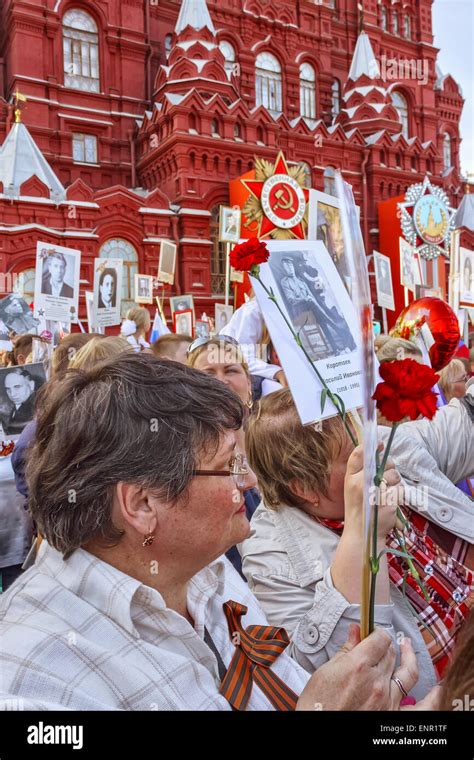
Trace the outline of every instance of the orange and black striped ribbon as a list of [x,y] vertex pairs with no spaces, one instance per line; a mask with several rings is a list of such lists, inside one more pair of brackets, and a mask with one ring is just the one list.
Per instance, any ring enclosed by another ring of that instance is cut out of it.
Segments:
[[258,625],[251,625],[244,629],[241,623],[241,617],[247,613],[247,607],[231,600],[223,604],[231,638],[237,648],[226,674],[221,683],[220,692],[236,710],[245,710],[252,692],[253,682],[258,686],[276,710],[283,711],[291,711],[295,709],[299,697],[272,671],[271,666],[291,642],[284,628]]

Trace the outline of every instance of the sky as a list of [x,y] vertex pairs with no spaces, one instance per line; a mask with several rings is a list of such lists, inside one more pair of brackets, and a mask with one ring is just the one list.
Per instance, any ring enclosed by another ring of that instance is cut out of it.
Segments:
[[[435,47],[440,48],[437,61],[444,74],[451,74],[461,87],[465,101],[460,126],[462,140],[460,153],[461,159],[461,170],[465,176],[468,171],[474,173],[474,13],[474,0],[434,0],[432,11],[434,42]],[[469,180],[474,183],[474,176]]]

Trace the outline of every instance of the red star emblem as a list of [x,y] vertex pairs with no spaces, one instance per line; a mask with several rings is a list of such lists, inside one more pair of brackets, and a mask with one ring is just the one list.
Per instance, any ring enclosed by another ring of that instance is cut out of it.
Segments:
[[273,170],[273,174],[265,180],[240,180],[246,189],[260,202],[263,213],[259,226],[257,237],[262,238],[269,237],[273,229],[287,229],[293,238],[306,239],[303,225],[303,218],[309,198],[309,190],[299,185],[289,174],[287,165],[282,150],[277,157]]

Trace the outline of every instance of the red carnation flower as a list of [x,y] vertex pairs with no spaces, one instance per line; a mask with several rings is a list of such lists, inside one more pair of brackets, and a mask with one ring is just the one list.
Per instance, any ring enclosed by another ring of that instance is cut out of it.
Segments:
[[235,246],[230,253],[230,263],[233,268],[238,271],[250,271],[252,274],[252,269],[260,264],[265,263],[269,257],[269,252],[266,244],[255,237]]
[[380,374],[384,381],[377,385],[373,398],[376,402],[377,408],[386,419],[392,422],[399,422],[407,417],[415,421],[420,415],[430,419],[436,414],[436,393],[431,390],[440,378],[433,369],[410,358],[402,360],[382,363],[380,367]]

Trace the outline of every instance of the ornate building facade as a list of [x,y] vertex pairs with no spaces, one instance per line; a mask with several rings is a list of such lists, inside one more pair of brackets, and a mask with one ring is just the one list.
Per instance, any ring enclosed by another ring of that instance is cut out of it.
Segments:
[[[377,206],[382,201],[398,195],[426,175],[448,193],[452,206],[459,207],[464,191],[459,165],[459,121],[464,101],[457,82],[437,70],[431,18],[432,0],[365,0],[362,21],[356,0],[219,0],[3,0],[0,49],[0,215],[0,271],[24,274],[25,291],[30,297],[37,240],[64,245],[82,250],[81,279],[91,285],[93,257],[119,257],[125,259],[124,301],[132,301],[134,272],[156,274],[161,238],[178,244],[178,266],[174,291],[193,293],[198,311],[213,312],[213,303],[223,298],[225,263],[216,235],[218,206],[229,202],[229,181],[252,169],[255,155],[273,161],[281,148],[290,164],[304,164],[307,185],[333,194],[336,168],[353,187],[367,250],[378,249]],[[26,96],[20,125],[14,122],[14,95],[17,90]],[[81,298],[80,315],[85,316],[85,303]]]

